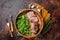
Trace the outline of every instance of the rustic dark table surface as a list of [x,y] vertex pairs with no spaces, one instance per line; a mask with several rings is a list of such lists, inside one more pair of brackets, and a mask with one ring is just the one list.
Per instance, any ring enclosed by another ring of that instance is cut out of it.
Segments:
[[52,20],[54,21],[54,25],[52,27],[50,31],[43,36],[40,35],[36,37],[36,40],[60,40],[60,0],[0,0],[0,40],[28,40],[25,38],[21,37],[17,37],[15,30],[13,34],[14,34],[14,37],[12,38],[10,37],[7,25],[6,24],[6,19],[9,19],[9,15],[13,15],[13,20],[14,22],[14,18],[20,9],[27,9],[28,8],[28,4],[32,2],[38,3],[44,6],[52,15]]

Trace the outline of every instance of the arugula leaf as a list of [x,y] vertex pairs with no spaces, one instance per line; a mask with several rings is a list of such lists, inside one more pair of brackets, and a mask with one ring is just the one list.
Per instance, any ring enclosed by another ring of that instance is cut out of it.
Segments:
[[20,15],[19,15],[17,19],[16,24],[20,33],[23,34],[30,34],[33,33],[29,30],[30,26],[30,23],[28,18],[23,14],[22,14]]

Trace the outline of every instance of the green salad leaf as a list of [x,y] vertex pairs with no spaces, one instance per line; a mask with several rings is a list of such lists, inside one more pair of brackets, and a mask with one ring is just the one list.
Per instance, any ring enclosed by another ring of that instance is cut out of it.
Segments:
[[21,34],[30,34],[33,33],[29,30],[30,26],[30,23],[28,18],[22,13],[20,13],[22,14],[18,16],[16,23],[18,29]]

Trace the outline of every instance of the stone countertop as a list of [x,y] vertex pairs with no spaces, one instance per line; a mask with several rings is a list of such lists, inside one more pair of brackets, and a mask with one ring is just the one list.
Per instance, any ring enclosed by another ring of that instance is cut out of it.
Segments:
[[0,40],[29,40],[27,39],[22,37],[18,37],[16,36],[16,32],[15,31],[13,32],[14,36],[12,39],[9,34],[9,33],[8,29],[9,30],[6,24],[6,19],[9,19],[9,15],[13,15],[13,20],[14,22],[14,17],[15,17],[19,10],[23,9],[27,9],[28,8],[28,4],[34,2],[34,3],[38,3],[44,6],[52,15],[53,16],[51,16],[54,22],[54,26],[53,24],[51,30],[44,35],[42,36],[40,35],[36,37],[37,38],[33,40],[60,40],[60,0],[0,0]]

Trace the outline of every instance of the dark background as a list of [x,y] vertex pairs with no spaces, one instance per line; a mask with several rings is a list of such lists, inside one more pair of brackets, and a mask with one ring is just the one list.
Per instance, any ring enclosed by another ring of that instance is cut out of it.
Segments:
[[0,40],[28,40],[25,38],[21,37],[17,37],[15,30],[13,34],[14,34],[14,37],[12,39],[9,34],[7,25],[6,24],[6,19],[9,19],[9,15],[13,15],[13,20],[14,22],[14,17],[15,17],[19,10],[24,9],[28,9],[28,4],[32,2],[41,4],[42,5],[46,8],[44,9],[47,9],[49,12],[50,13],[53,15],[51,16],[53,21],[54,21],[54,24],[49,32],[47,32],[44,36],[38,35],[40,36],[37,36],[35,40],[60,40],[60,0],[0,0]]

